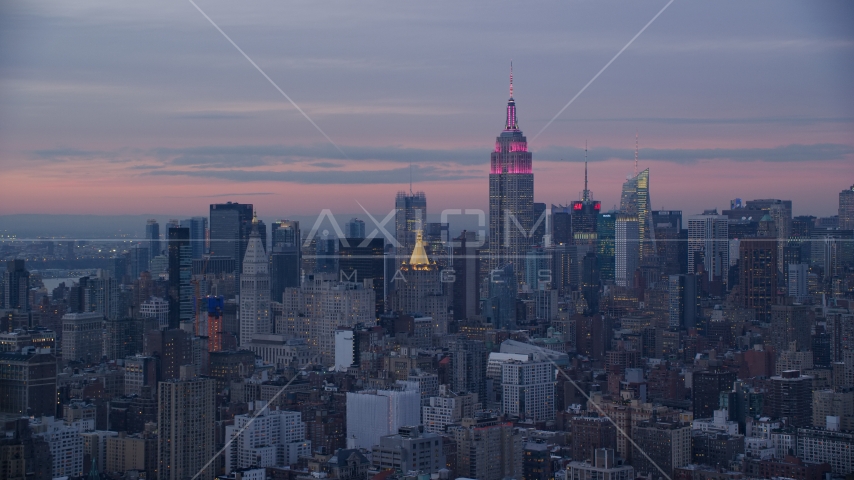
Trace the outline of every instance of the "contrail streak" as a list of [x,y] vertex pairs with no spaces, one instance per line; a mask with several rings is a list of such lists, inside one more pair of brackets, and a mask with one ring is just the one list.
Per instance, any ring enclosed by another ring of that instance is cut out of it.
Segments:
[[547,128],[586,90],[626,49],[665,11],[675,0],[670,0],[633,38],[632,38],[632,39],[600,70],[552,119],[533,137],[531,141],[536,140],[543,132]]
[[310,118],[308,114],[299,107],[268,75],[240,48],[193,0],[188,0],[214,27],[224,37],[237,49],[242,56],[248,60],[263,77],[295,108],[299,111],[305,119],[309,122],[324,136],[326,140],[334,146],[345,158],[349,159],[345,152]]

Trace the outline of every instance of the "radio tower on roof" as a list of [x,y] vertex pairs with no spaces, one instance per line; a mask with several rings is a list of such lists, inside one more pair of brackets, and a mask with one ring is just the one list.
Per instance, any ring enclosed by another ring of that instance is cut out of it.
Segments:
[[587,148],[587,141],[585,141],[585,168],[584,187],[582,199],[584,202],[588,202],[590,199],[590,192],[588,188],[588,171]]
[[636,146],[635,157],[634,172],[636,178],[638,174],[638,133],[636,129]]

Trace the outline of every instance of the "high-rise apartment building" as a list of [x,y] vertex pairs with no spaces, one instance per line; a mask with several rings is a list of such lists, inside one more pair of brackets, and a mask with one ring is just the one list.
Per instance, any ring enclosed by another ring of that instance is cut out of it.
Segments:
[[839,216],[839,228],[843,230],[854,230],[854,184],[850,187],[840,192],[839,197],[838,218]]
[[518,478],[522,476],[523,466],[523,439],[518,430],[514,428],[512,423],[499,423],[495,417],[477,417],[462,420],[461,424],[448,427],[456,443],[457,463],[456,472],[458,476],[481,480],[499,480],[510,477]]
[[192,276],[192,248],[190,242],[190,230],[186,228],[169,228],[167,232],[168,238],[167,248],[168,252],[169,272],[169,328],[179,328],[182,323],[188,323],[193,321],[194,306],[193,301],[193,294],[191,282]]
[[801,375],[800,371],[794,370],[784,371],[781,375],[770,377],[770,390],[765,396],[768,403],[768,414],[773,419],[785,419],[788,425],[796,427],[804,427],[812,425],[812,387],[813,377]]
[[52,478],[78,476],[82,476],[84,471],[83,458],[84,439],[81,433],[94,430],[95,423],[94,419],[79,420],[74,422],[68,422],[48,416],[29,421],[34,435],[42,437],[48,444],[53,463],[52,468]]
[[305,440],[305,425],[299,412],[265,408],[264,401],[251,402],[250,408],[263,409],[262,411],[238,415],[234,416],[234,424],[225,427],[225,439],[231,442],[225,453],[225,473],[229,474],[236,470],[255,467],[289,466],[297,463],[298,457],[311,456],[311,443]]
[[257,229],[253,229],[249,239],[242,265],[242,272],[240,278],[240,344],[243,348],[250,343],[254,334],[266,334],[271,333],[273,328],[270,313],[270,282],[268,258]]
[[461,393],[465,392],[476,393],[479,399],[486,399],[486,384],[485,380],[487,360],[487,352],[485,344],[481,341],[459,338],[449,345],[449,351],[451,359],[451,368],[450,383],[454,392]]
[[[672,421],[659,421],[649,420],[632,427],[632,438],[637,446],[633,446],[632,465],[639,474],[651,474],[653,478],[657,478],[663,474],[672,478],[674,469],[690,464],[692,459],[691,425]],[[641,453],[640,447],[645,454]]]
[[524,361],[510,360],[502,364],[502,385],[503,389],[502,402],[502,410],[505,415],[510,415],[534,421],[546,421],[554,419],[555,411],[555,371],[552,362]]
[[476,393],[466,393],[458,394],[451,391],[444,385],[439,387],[440,395],[430,397],[426,400],[427,404],[422,407],[422,422],[427,432],[434,433],[444,433],[447,426],[459,422],[464,418],[472,418],[480,405],[479,400]]
[[632,214],[619,213],[616,215],[614,241],[614,277],[616,286],[628,287],[632,286],[635,272],[640,265],[640,252],[642,248],[640,222],[637,216]]
[[688,217],[688,274],[694,274],[698,272],[698,265],[703,264],[703,270],[708,276],[708,280],[726,283],[729,266],[728,218],[723,215],[718,215],[716,210],[709,210],[700,215],[693,215]]
[[[224,204],[210,204],[209,241],[211,255],[222,256],[234,259],[237,273],[242,272],[242,263],[248,243],[254,214],[252,204],[242,204],[229,202]],[[262,234],[262,243],[266,244],[266,232],[258,232]]]
[[157,477],[161,480],[182,480],[188,478],[196,478],[204,480],[212,480],[216,472],[216,462],[207,463],[213,458],[215,451],[215,414],[216,404],[214,379],[195,377],[193,366],[183,366],[181,370],[180,378],[159,383],[158,388],[159,404],[157,418],[158,440],[158,468]]
[[604,416],[580,416],[572,419],[570,424],[570,428],[573,440],[572,445],[572,458],[576,461],[584,462],[593,459],[594,453],[600,449],[608,448],[614,450],[617,446],[617,430],[608,418]]
[[534,179],[532,168],[532,154],[528,151],[526,138],[519,127],[513,95],[512,72],[511,68],[510,85],[510,96],[506,109],[505,128],[496,139],[495,148],[491,155],[489,182],[489,271],[494,270],[508,263],[514,264],[516,276],[519,283],[524,272],[524,265],[520,264],[529,250],[534,220],[533,215]]

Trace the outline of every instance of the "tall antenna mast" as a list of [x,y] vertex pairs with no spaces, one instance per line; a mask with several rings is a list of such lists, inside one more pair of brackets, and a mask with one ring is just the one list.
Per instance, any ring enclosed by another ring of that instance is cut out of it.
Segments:
[[412,160],[410,157],[410,164],[409,173],[410,179],[409,183],[410,189],[410,196],[414,195],[413,194],[412,185]]
[[509,90],[510,98],[513,98],[513,72],[512,61],[511,59],[510,66],[510,81]]
[[587,140],[585,140],[585,173],[584,182],[583,201],[585,202],[589,201],[588,178],[588,170],[587,147]]
[[638,174],[638,133],[636,129],[636,145],[635,158],[634,171],[636,178]]

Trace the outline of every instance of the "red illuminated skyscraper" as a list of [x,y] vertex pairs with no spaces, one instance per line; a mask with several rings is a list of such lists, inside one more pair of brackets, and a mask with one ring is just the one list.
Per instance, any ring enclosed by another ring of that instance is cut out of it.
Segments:
[[513,97],[512,68],[511,64],[510,83],[510,97],[507,104],[505,128],[497,138],[494,151],[491,155],[489,185],[489,259],[490,271],[512,262],[518,278],[525,270],[522,261],[531,244],[532,227],[535,221],[533,217],[533,189],[532,155],[527,148],[527,141],[518,125],[515,101]]

